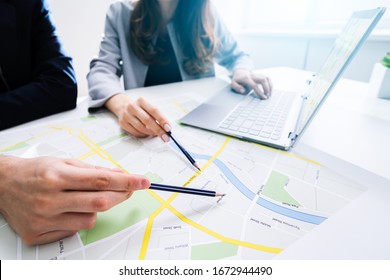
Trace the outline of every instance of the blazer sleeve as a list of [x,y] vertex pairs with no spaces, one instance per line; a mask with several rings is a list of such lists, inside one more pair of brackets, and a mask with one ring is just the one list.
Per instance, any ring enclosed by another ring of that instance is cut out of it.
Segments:
[[[121,2],[117,2],[110,5],[106,15],[104,31],[104,36],[100,44],[99,54],[97,58],[92,59],[90,66],[90,70],[87,77],[90,99],[89,109],[101,107],[113,95],[123,92],[123,88],[120,79],[123,74],[123,63],[121,53],[121,49],[120,36],[124,36],[125,30],[122,30],[123,27],[118,23],[122,17],[121,12],[125,12]],[[128,15],[127,19],[129,22],[130,18]]]
[[[30,50],[24,50],[24,53],[30,53],[30,62],[22,65],[24,67],[31,67],[29,81],[17,87],[13,87],[7,92],[0,94],[0,130],[29,121],[63,111],[71,109],[76,107],[77,93],[77,84],[71,58],[65,54],[60,41],[56,34],[55,27],[50,18],[50,14],[46,2],[42,1],[35,1],[31,15],[31,22],[26,24],[26,28],[31,30],[23,32],[30,38],[24,38],[32,43],[26,46]],[[19,24],[24,19],[18,19]],[[21,65],[16,65],[12,67],[21,67]]]

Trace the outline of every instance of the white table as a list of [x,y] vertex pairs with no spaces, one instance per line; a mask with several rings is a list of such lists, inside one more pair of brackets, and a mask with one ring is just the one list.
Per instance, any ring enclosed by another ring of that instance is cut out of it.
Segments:
[[[295,148],[293,152],[301,153],[315,160],[332,167],[349,177],[369,187],[369,190],[304,237],[281,253],[277,258],[284,259],[390,259],[390,147],[390,100],[379,99],[369,92],[369,84],[361,82],[341,79]],[[273,79],[275,84],[285,87],[299,87],[303,85],[306,79],[310,78],[310,73],[298,70],[282,68],[264,71]]]
[[[388,147],[390,140],[390,100],[380,100],[368,92],[368,84],[349,80],[341,80],[293,151],[307,156],[337,170],[369,187],[368,191],[342,209],[312,231],[278,255],[277,259],[390,259],[390,243],[388,239],[390,235],[390,151]],[[147,88],[132,90],[132,95],[142,95],[148,97],[169,93],[174,95],[186,92],[196,93],[200,101],[209,97],[227,84],[226,80],[217,78],[205,79]],[[287,68],[275,68],[261,70],[273,79],[275,87],[296,90],[305,86],[306,80],[310,78],[311,74],[304,71]],[[36,124],[43,121],[87,115],[87,99],[83,97],[77,109],[32,122],[12,129],[17,129]]]

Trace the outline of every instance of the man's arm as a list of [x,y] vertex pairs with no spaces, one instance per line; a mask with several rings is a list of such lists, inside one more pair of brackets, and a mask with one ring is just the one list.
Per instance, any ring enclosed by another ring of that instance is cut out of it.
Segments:
[[77,96],[77,84],[71,58],[66,55],[58,38],[48,10],[44,1],[32,1],[28,4],[23,1],[15,1],[15,8],[20,18],[17,18],[17,23],[20,27],[18,34],[18,42],[20,42],[14,51],[15,51],[19,58],[19,62],[11,63],[7,65],[2,65],[4,77],[8,80],[8,83],[11,88],[7,91],[0,94],[0,129],[4,129],[19,124],[56,113],[75,108]]
[[148,188],[151,184],[146,177],[127,174],[121,170],[104,168],[90,165],[78,160],[49,157],[40,157],[29,159],[0,155],[0,212],[9,224],[19,235],[26,244],[41,244],[55,241],[74,234],[81,229],[89,229],[95,226],[97,212],[104,211],[129,198],[134,191]]

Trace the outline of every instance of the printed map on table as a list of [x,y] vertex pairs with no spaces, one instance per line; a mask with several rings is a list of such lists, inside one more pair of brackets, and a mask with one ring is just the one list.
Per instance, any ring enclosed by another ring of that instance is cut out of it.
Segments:
[[[203,171],[197,172],[172,142],[165,143],[158,138],[136,139],[120,130],[116,120],[107,111],[82,118],[66,120],[54,123],[48,123],[3,135],[0,140],[0,154],[30,157],[45,155],[76,158],[95,165],[124,168],[129,173],[146,175],[152,182],[208,189],[227,194],[227,196],[215,198],[148,190],[135,192],[131,198],[109,210],[98,214],[96,227],[90,230],[83,230],[73,236],[50,244],[37,246],[26,246],[7,224],[4,218],[0,215],[0,259],[152,259],[156,260],[179,259],[189,260],[224,259],[271,259],[290,245],[316,227],[367,189],[366,188],[313,161],[299,157],[293,154],[246,142],[225,136],[175,124],[173,130],[176,137],[194,157]],[[179,119],[183,114],[196,106],[196,102],[185,96],[159,100],[160,109],[172,120]]]

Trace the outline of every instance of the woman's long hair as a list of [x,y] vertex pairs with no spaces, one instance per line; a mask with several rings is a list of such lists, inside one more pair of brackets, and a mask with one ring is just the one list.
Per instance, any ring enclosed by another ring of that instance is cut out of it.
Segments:
[[[194,75],[206,72],[213,61],[213,57],[216,51],[218,43],[214,33],[214,21],[210,7],[210,0],[179,0],[173,19],[177,38],[184,56],[184,60],[183,67],[188,74]],[[159,3],[155,0],[141,0],[136,3],[130,22],[131,45],[134,52],[139,59],[144,63],[148,65],[159,62],[159,54],[153,44],[153,39],[160,33],[162,18]]]

